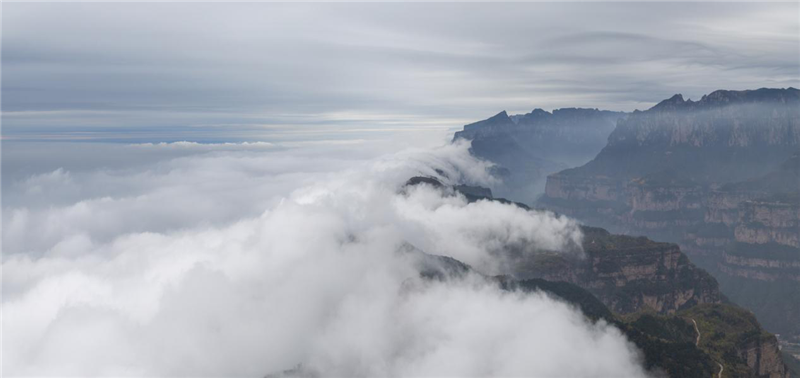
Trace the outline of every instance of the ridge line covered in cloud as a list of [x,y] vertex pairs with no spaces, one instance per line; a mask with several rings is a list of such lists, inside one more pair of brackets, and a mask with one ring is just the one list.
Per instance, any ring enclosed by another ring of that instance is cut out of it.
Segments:
[[[157,164],[133,165],[122,162],[120,168],[78,166],[17,180],[3,205],[3,374],[9,376],[66,375],[97,376],[261,376],[297,367],[326,376],[518,376],[645,376],[638,351],[618,330],[602,322],[592,324],[576,308],[540,293],[527,295],[504,291],[478,274],[442,281],[423,280],[414,254],[400,252],[407,244],[430,254],[454,257],[486,275],[504,274],[503,249],[512,244],[556,251],[580,243],[580,230],[572,220],[493,201],[468,202],[463,196],[421,184],[400,190],[409,176],[436,176],[448,183],[490,184],[489,165],[470,156],[465,142],[432,149],[413,149],[386,156],[336,162],[330,153],[314,147],[279,150],[220,145],[212,151],[192,149],[190,154],[160,156]],[[152,145],[167,152],[171,145]]]

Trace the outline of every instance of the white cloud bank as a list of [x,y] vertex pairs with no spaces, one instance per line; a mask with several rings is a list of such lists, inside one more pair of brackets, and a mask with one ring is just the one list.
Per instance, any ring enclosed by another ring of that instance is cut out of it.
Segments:
[[[63,169],[18,180],[6,187],[3,215],[3,376],[261,376],[297,367],[326,376],[643,376],[637,351],[615,327],[588,322],[575,308],[541,294],[503,292],[476,274],[452,281],[425,281],[418,276],[414,255],[397,251],[406,242],[428,253],[454,257],[487,274],[504,273],[494,252],[506,244],[531,244],[556,250],[581,239],[574,221],[495,202],[468,203],[463,197],[446,195],[423,185],[398,194],[405,180],[414,175],[435,175],[438,168],[454,181],[487,184],[486,165],[470,157],[464,144],[429,150],[411,150],[376,159],[334,159],[317,148],[283,150],[269,146],[214,149],[180,156],[166,155],[155,164],[117,168]],[[150,155],[174,145],[115,147],[147,150]]]

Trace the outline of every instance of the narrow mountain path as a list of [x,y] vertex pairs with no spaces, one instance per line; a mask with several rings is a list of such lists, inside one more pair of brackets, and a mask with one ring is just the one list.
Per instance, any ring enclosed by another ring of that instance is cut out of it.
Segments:
[[[695,345],[698,347],[701,339],[701,334],[699,330],[698,326],[696,322],[693,318],[690,318],[694,326],[694,328],[697,334],[696,341]],[[724,370],[724,366],[720,363],[715,361],[718,365],[720,368],[717,378],[722,378],[722,374]]]
[[696,321],[692,318],[690,318],[693,323],[694,327],[695,330],[697,334],[696,341],[696,346],[700,347],[699,346],[699,344],[701,337],[701,335],[698,327]]

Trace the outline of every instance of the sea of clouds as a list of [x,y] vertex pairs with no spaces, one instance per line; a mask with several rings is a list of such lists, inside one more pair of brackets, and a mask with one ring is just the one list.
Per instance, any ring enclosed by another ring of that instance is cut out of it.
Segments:
[[487,163],[470,157],[467,144],[450,144],[430,149],[411,149],[386,154],[360,143],[312,144],[289,146],[264,143],[206,145],[184,142],[128,145],[92,144],[22,145],[4,153],[2,291],[2,372],[4,376],[262,376],[287,370],[338,377],[374,376],[644,376],[638,351],[614,326],[588,321],[576,308],[544,294],[502,291],[478,273],[448,280],[422,280],[415,255],[401,252],[408,244],[428,254],[454,257],[486,275],[505,274],[498,250],[505,245],[530,245],[555,251],[580,242],[581,234],[575,221],[492,201],[469,203],[463,196],[422,185],[402,189],[411,176],[435,176],[450,184],[494,185]]

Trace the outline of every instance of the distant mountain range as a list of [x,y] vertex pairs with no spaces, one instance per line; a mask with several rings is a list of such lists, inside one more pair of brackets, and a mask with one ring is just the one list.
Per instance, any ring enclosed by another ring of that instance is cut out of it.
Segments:
[[[552,251],[541,250],[531,254],[520,254],[510,245],[506,257],[512,261],[510,275],[491,278],[508,290],[520,289],[526,291],[541,290],[576,305],[591,321],[602,319],[616,326],[643,351],[645,367],[653,371],[662,371],[673,377],[705,377],[718,374],[721,364],[729,376],[783,378],[790,376],[783,362],[776,337],[763,329],[751,313],[729,302],[721,294],[716,280],[705,271],[695,266],[676,244],[655,242],[647,238],[612,234],[604,229],[584,226],[581,255]],[[420,255],[420,274],[430,279],[445,280],[463,275],[472,268],[452,258],[428,255],[410,246],[409,251]],[[429,185],[450,194],[461,193],[471,202],[484,200],[513,203],[507,200],[493,197],[492,192],[485,188],[458,186],[448,187],[434,177],[414,177],[405,185]]]
[[[688,101],[678,94],[646,110],[626,114],[583,109],[581,118],[572,125],[565,119],[558,127],[552,121],[524,124],[518,121],[526,117],[536,118],[535,111],[516,120],[504,113],[468,126],[454,137],[472,140],[472,154],[498,163],[497,175],[505,180],[504,192],[512,199],[568,215],[588,225],[603,227],[617,233],[647,236],[656,240],[678,243],[694,263],[704,268],[716,278],[723,293],[735,302],[751,310],[766,328],[781,335],[784,341],[800,343],[800,90],[790,88],[740,91],[715,91],[696,101]],[[545,194],[536,199],[542,180],[540,174],[546,174]],[[574,168],[552,171],[557,165],[569,161]],[[596,155],[588,158],[580,149],[595,151]],[[556,117],[556,110],[550,115],[538,115],[545,120]],[[554,150],[571,151],[559,156]]]
[[570,167],[582,164],[592,159],[603,147],[609,134],[614,130],[617,120],[626,113],[605,111],[595,109],[565,108],[555,110],[551,113],[538,108],[527,114],[510,116],[504,111],[488,119],[464,126],[464,130],[456,133],[454,139],[465,139],[471,141],[471,150],[474,155],[491,161],[497,164],[496,173],[504,179],[505,185],[494,189],[500,194],[521,202],[532,203],[539,194],[543,193],[547,175]]

